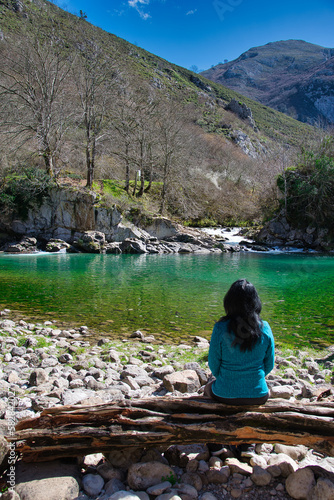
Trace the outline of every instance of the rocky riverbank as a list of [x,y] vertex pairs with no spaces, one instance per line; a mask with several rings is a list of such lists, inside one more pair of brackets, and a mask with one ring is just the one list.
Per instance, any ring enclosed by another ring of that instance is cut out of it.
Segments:
[[172,235],[166,235],[163,240],[156,237],[144,234],[139,237],[130,237],[120,241],[107,241],[105,233],[94,231],[87,231],[78,235],[70,243],[60,239],[40,240],[34,237],[21,237],[8,241],[0,247],[0,251],[14,254],[23,253],[35,253],[41,251],[52,253],[60,252],[73,253],[131,254],[153,254],[180,253],[184,254],[199,253],[218,253],[248,251],[250,250],[259,251],[268,251],[269,247],[253,243],[245,240],[237,245],[230,245],[228,237],[216,236],[211,236],[200,230],[182,228]]
[[[306,447],[262,444],[241,454],[227,447],[221,449],[219,456],[214,455],[208,446],[195,444],[191,446],[172,446],[167,449],[142,449],[115,451],[106,456],[99,454],[80,457],[75,461],[59,461],[35,464],[25,464],[19,460],[16,465],[14,490],[3,493],[2,499],[25,500],[75,500],[119,500],[175,500],[256,499],[261,500],[284,499],[328,500],[334,498],[334,458],[326,457]],[[42,324],[34,324],[12,318],[10,311],[1,311],[0,324],[0,392],[0,418],[2,435],[6,435],[15,404],[14,413],[17,420],[38,415],[43,409],[61,405],[94,405],[106,402],[141,397],[179,396],[185,394],[201,394],[210,374],[206,360],[209,342],[202,337],[193,337],[186,345],[159,345],[152,336],[146,338],[139,330],[120,342],[102,338],[96,343],[90,342],[89,328],[65,329],[57,328],[57,322],[48,321]],[[288,351],[277,353],[275,370],[267,377],[272,398],[312,401],[319,399],[333,400],[333,348],[325,351]],[[4,480],[1,485],[4,489],[12,451],[7,442],[1,437],[0,458]]]

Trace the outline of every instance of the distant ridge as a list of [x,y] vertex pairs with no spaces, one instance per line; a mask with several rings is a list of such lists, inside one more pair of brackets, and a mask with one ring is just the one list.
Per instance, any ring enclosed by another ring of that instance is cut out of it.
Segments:
[[205,77],[215,82],[223,85],[259,102],[284,113],[300,121],[312,124],[334,124],[334,48],[327,48],[300,40],[287,40],[269,43],[265,45],[251,48],[234,60],[224,64],[220,64],[200,73]]

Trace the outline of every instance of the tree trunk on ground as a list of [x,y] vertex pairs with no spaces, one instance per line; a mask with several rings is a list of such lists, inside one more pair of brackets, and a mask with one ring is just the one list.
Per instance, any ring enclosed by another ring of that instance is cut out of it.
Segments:
[[326,454],[334,456],[334,402],[300,403],[290,403],[285,400],[270,400],[263,406],[238,407],[225,405],[198,396],[185,398],[152,398],[118,402],[86,407],[72,406],[51,408],[43,411],[40,417],[20,421],[17,426],[15,436],[8,439],[17,442],[17,451],[22,453],[24,461],[42,461],[101,452],[107,452],[115,448],[136,447],[169,446],[174,444],[217,443],[280,443],[288,445],[302,444]]

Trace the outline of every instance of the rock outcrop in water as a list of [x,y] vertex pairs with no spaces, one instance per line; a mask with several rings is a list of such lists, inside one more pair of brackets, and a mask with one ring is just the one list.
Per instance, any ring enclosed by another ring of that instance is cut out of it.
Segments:
[[293,225],[289,223],[285,216],[282,213],[267,223],[261,231],[257,234],[256,239],[259,243],[271,246],[286,247],[305,248],[320,251],[332,251],[334,248],[334,242],[327,228],[319,228],[310,225],[303,229],[294,227]]

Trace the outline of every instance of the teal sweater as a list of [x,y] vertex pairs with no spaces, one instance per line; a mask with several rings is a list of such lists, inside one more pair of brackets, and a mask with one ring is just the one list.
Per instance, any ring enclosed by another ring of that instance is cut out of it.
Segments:
[[228,327],[229,321],[219,321],[214,326],[209,349],[209,366],[216,379],[212,386],[213,393],[218,396],[224,398],[259,398],[268,394],[268,388],[264,377],[274,368],[274,338],[269,324],[264,320],[262,330],[263,334],[252,350],[243,352],[240,349],[239,345],[232,346],[234,334],[228,332]]

